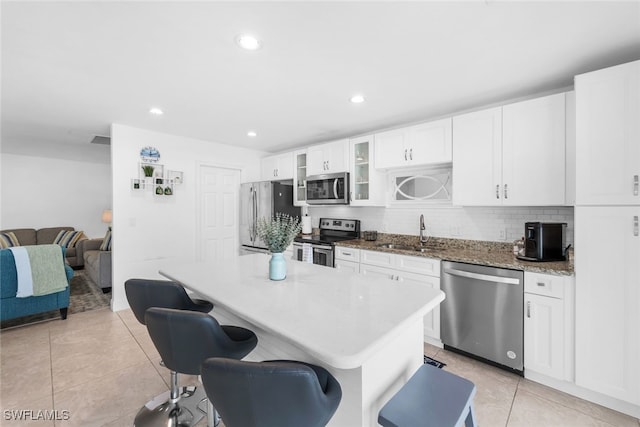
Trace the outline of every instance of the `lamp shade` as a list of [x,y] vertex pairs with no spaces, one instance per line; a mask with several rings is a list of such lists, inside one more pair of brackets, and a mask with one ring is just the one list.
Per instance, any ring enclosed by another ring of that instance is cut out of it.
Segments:
[[111,223],[112,221],[112,210],[108,209],[104,209],[102,213],[102,217],[101,219],[103,223]]

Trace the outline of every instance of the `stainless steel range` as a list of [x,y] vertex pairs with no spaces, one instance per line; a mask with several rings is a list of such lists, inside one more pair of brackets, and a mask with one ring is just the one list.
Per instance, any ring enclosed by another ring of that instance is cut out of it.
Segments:
[[319,222],[319,235],[300,236],[295,238],[293,244],[294,254],[294,258],[300,261],[304,260],[304,254],[305,244],[309,245],[312,252],[313,263],[330,267],[334,267],[334,247],[336,242],[347,240],[358,239],[360,236],[360,221],[351,219],[339,219],[321,218]]

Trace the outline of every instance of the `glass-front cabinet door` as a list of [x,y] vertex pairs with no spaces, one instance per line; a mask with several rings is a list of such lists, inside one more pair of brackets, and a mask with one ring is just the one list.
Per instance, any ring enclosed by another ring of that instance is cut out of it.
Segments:
[[306,188],[307,166],[307,149],[294,152],[295,171],[294,172],[294,206],[306,206]]
[[384,206],[384,197],[385,193],[384,188],[385,181],[382,173],[376,170],[373,165],[374,153],[373,135],[370,135],[361,137],[350,139],[350,192],[350,205]]

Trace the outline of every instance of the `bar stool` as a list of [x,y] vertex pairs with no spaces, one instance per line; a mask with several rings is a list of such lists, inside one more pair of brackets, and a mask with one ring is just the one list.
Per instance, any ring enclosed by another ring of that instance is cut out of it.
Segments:
[[250,362],[220,358],[209,358],[202,365],[201,378],[209,399],[220,413],[224,421],[226,427],[318,427],[325,426],[336,412],[342,397],[341,387],[336,379],[324,368],[301,362],[283,361]]
[[[193,311],[207,313],[213,309],[213,304],[207,301],[196,299],[191,299],[182,286],[178,283],[170,281],[142,279],[130,279],[125,282],[125,290],[129,304],[136,318],[141,324],[146,325],[145,320],[146,310],[151,307],[159,307]],[[141,409],[136,417],[135,426],[155,425],[155,417],[165,418],[160,409],[150,411],[149,408],[163,408],[166,403],[170,401],[173,393],[182,398],[182,407],[186,408],[188,412],[194,415],[194,424],[204,417],[204,412],[198,411],[197,406],[202,400],[206,399],[206,392],[201,388],[193,385],[177,388],[177,372],[171,371],[171,377],[172,391],[165,392],[153,398]]]
[[[416,426],[451,427],[462,425],[463,421],[466,427],[476,427],[473,404],[476,388],[473,383],[463,378],[424,363],[409,380],[383,407],[379,412],[378,423],[384,427],[412,427]],[[206,382],[204,387],[208,391]]]
[[[192,375],[199,375],[202,363],[207,359],[213,357],[222,357],[234,359],[241,359],[251,352],[256,346],[258,341],[256,335],[250,330],[235,326],[222,326],[210,315],[198,312],[154,307],[147,310],[145,317],[146,325],[152,340],[167,367],[175,372]],[[198,422],[189,423],[189,414],[179,404],[179,397],[177,393],[177,382],[172,380],[171,400],[164,405],[159,411],[167,418],[159,425],[182,426],[186,424],[192,425]],[[217,416],[213,406],[209,400],[207,407],[208,426],[212,427],[218,424]],[[154,422],[158,419],[156,414],[148,413]]]

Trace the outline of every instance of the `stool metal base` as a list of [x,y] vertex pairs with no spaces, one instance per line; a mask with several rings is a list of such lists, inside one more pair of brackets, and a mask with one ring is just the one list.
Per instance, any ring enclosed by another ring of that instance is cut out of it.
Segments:
[[206,394],[203,387],[189,386],[179,387],[179,400],[171,402],[170,391],[167,391],[149,401],[140,409],[135,418],[134,423],[134,427],[182,427],[193,426],[200,422],[205,415],[203,411],[198,408],[198,404],[204,399],[206,399]]

